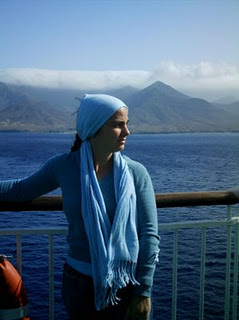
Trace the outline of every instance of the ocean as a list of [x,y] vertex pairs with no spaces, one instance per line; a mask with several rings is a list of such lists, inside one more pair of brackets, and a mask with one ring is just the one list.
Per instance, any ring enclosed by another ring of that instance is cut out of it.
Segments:
[[[145,165],[151,177],[156,193],[223,190],[238,186],[239,170],[239,133],[190,133],[188,134],[137,134],[128,136],[125,154]],[[0,133],[0,180],[25,177],[33,173],[38,169],[51,157],[57,154],[68,152],[74,140],[74,134]],[[201,239],[200,229],[179,231],[178,284],[178,308],[177,319],[186,320],[198,320],[199,296],[200,249]],[[30,301],[31,319],[48,320],[48,240],[46,236],[25,236],[23,240],[22,248],[23,278]],[[204,319],[224,319],[224,302],[226,235],[226,230],[222,228],[211,228],[207,236],[206,267],[205,292],[205,314]],[[153,302],[154,320],[171,320],[173,239],[173,233],[164,231],[160,233],[161,239],[161,250],[160,259],[156,269],[153,293]],[[7,228],[63,227],[67,226],[66,220],[62,212],[2,212],[0,216],[0,228]],[[159,223],[205,219],[226,219],[226,207],[222,206],[212,207],[178,208],[158,209],[158,219]],[[62,268],[67,250],[65,236],[56,236],[54,250],[55,258],[55,319],[65,320],[65,312],[61,297],[61,280]],[[12,263],[16,265],[16,253],[15,238],[5,236],[0,239],[0,253],[13,256]],[[59,190],[55,190],[54,194],[59,194]],[[238,205],[234,208],[238,212]]]

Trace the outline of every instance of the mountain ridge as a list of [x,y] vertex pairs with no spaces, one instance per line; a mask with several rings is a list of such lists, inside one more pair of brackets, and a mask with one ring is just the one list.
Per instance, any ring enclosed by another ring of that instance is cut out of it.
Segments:
[[[137,133],[184,132],[212,132],[239,131],[239,112],[237,113],[239,106],[238,101],[231,105],[221,105],[210,103],[204,99],[194,98],[184,94],[163,82],[158,81],[141,90],[130,87],[118,88],[111,90],[100,92],[113,95],[123,100],[129,107],[130,128],[132,132]],[[83,96],[83,91],[67,90],[63,91],[46,89],[36,89],[13,86],[0,82],[0,131],[4,131],[59,132],[73,131],[75,128],[75,116],[74,114],[78,106],[73,98]],[[59,95],[54,101],[55,95]]]

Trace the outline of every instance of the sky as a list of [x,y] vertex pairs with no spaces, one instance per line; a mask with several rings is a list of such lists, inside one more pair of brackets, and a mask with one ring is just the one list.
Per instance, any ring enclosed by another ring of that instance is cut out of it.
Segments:
[[239,0],[100,0],[0,0],[0,81],[14,84],[46,87],[103,90],[130,85],[137,88],[143,88],[157,81],[161,81],[184,93],[197,97],[212,99],[228,96],[239,97]]

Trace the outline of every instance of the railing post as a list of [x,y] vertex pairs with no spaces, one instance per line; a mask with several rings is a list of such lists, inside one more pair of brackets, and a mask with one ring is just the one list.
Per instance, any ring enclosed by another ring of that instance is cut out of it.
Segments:
[[203,228],[202,230],[201,249],[201,261],[200,280],[200,296],[199,315],[199,320],[203,320],[204,316],[204,299],[205,281],[205,264],[206,246],[206,228]]
[[234,272],[233,291],[233,301],[232,314],[232,318],[233,320],[237,320],[237,314],[238,296],[238,278],[239,278],[238,274],[239,250],[239,221],[237,221],[237,223],[235,227],[235,239],[234,258]]
[[[224,316],[224,320],[229,320],[230,306],[230,296],[231,270],[231,246],[232,240],[231,242],[232,236],[232,229],[231,225],[228,225],[227,228],[227,243],[226,262],[226,270],[225,289],[225,303]],[[231,212],[231,205],[228,205],[227,208],[227,221],[230,221],[231,217],[232,217]]]
[[54,238],[53,234],[49,234],[49,320],[54,320]]
[[20,275],[22,275],[22,238],[21,234],[17,234],[16,237],[17,253],[17,270]]
[[172,320],[176,320],[177,314],[177,272],[178,254],[178,230],[177,228],[174,232],[174,251],[173,258],[173,287],[172,306]]

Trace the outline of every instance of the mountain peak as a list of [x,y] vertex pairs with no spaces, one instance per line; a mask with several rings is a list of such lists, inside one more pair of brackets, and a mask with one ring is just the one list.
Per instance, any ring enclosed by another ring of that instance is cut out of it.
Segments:
[[190,97],[178,91],[172,87],[160,81],[157,81],[144,89],[143,88],[142,92],[144,91],[151,94],[153,93],[162,96],[166,96],[172,100],[176,99],[177,101],[181,100],[185,100],[190,98]]

